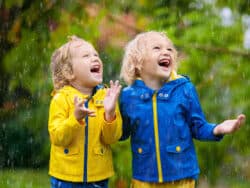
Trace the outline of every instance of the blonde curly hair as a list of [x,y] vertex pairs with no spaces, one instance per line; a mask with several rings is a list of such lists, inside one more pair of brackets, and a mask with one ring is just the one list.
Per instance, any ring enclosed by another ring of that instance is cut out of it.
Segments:
[[[151,36],[149,35],[155,34],[159,35],[165,38],[174,46],[171,40],[167,37],[165,33],[156,31],[147,31],[149,32],[144,32],[137,35],[126,45],[123,59],[122,64],[120,76],[128,85],[130,85],[134,82],[136,78],[141,76],[139,74],[142,68],[146,51],[145,49],[146,41]],[[173,61],[175,71],[177,68],[177,51],[174,47],[174,61]]]
[[73,42],[82,42],[86,43],[88,42],[74,35],[68,37],[68,42],[60,47],[61,48],[56,49],[52,55],[51,60],[50,68],[51,68],[53,84],[55,90],[58,90],[64,86],[69,84],[69,80],[67,79],[65,75],[68,74],[72,74],[73,72],[71,61],[71,54],[70,50]]

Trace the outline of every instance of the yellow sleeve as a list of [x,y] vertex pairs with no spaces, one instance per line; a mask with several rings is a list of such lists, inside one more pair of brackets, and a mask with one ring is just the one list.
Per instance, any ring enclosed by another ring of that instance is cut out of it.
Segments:
[[50,106],[49,115],[49,121],[48,126],[50,137],[51,143],[58,146],[64,146],[64,147],[69,145],[74,137],[74,135],[82,125],[77,121],[73,113],[70,114],[70,106],[67,101],[65,96],[61,94],[56,94],[58,95],[55,95],[51,102]]
[[109,122],[105,121],[104,114],[103,115],[102,135],[102,140],[107,144],[112,144],[119,140],[122,134],[122,120],[119,108],[119,106],[117,103],[116,108],[116,118],[111,122]]

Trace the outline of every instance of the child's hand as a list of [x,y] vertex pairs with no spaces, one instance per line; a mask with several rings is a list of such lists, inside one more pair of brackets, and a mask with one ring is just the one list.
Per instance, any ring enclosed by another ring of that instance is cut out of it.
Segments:
[[230,120],[226,120],[217,126],[215,127],[213,131],[214,135],[227,134],[233,133],[239,129],[244,123],[246,118],[244,114],[240,114],[237,118],[237,119]]
[[111,121],[115,119],[115,111],[116,103],[120,93],[121,87],[118,80],[116,80],[114,84],[112,80],[110,82],[110,88],[108,88],[104,101],[105,116],[105,120],[110,122]]
[[85,104],[86,100],[82,100],[82,99],[76,96],[75,96],[74,100],[74,104],[75,108],[74,114],[77,120],[79,121],[86,117],[87,115],[92,117],[96,116],[95,111],[91,110],[89,110],[89,109],[85,107],[84,102]]

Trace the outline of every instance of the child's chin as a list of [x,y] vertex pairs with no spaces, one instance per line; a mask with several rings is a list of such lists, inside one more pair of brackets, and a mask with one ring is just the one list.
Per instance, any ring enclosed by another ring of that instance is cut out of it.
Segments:
[[97,79],[95,80],[96,84],[96,85],[101,84],[103,81],[103,79]]
[[171,73],[172,72],[166,72],[161,76],[165,79],[168,79],[170,77]]

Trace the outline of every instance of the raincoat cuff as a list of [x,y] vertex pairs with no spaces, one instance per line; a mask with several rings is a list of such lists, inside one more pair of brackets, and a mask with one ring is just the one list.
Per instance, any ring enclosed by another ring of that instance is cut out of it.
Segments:
[[[213,134],[216,141],[220,141],[222,138],[223,140],[224,134],[216,135]],[[212,134],[213,132],[215,127],[219,125],[218,124],[214,126],[212,130]]]
[[105,124],[109,125],[113,124],[116,120],[116,118],[117,120],[116,115],[115,116],[111,121],[107,121],[105,117],[105,111],[103,114]]

